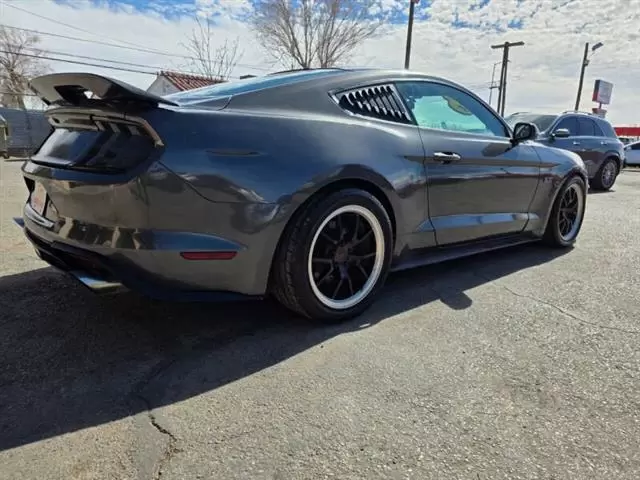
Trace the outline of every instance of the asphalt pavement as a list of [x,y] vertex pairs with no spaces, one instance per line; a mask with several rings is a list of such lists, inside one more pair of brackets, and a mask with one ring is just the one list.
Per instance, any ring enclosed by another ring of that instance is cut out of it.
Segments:
[[131,293],[99,298],[38,260],[10,217],[19,215],[26,191],[19,175],[20,163],[0,163],[0,479],[249,479],[253,480],[326,479],[572,479],[640,479],[640,170],[622,172],[612,192],[589,194],[585,223],[576,247],[563,253],[532,245],[393,275],[377,303],[363,316],[342,326],[313,327],[270,302],[219,304],[173,304],[148,300]]

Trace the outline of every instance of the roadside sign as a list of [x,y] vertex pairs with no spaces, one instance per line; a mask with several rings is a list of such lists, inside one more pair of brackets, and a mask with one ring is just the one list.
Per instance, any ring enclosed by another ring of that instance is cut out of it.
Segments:
[[610,104],[612,92],[613,84],[599,79],[595,81],[593,94],[592,99],[595,102],[606,105]]

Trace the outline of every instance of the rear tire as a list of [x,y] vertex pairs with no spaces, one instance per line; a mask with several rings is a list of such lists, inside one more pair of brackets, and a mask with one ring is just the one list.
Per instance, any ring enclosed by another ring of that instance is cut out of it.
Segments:
[[583,179],[578,176],[574,176],[565,182],[556,198],[548,220],[543,239],[546,244],[553,247],[566,248],[572,246],[575,242],[581,229],[586,209],[586,185]]
[[618,162],[613,158],[607,158],[603,163],[593,179],[592,185],[595,190],[603,191],[607,191],[611,189],[615,183],[619,172]]
[[357,189],[349,189],[336,192],[312,202],[294,220],[285,232],[274,260],[271,285],[272,293],[285,307],[307,318],[328,323],[342,322],[360,314],[372,304],[385,281],[390,267],[393,249],[393,237],[391,221],[383,205],[372,195],[365,191]]

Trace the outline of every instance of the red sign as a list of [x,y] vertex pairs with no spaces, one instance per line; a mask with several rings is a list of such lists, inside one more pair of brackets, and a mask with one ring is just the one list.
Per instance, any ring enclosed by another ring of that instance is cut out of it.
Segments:
[[640,126],[630,126],[628,127],[614,127],[615,132],[619,136],[636,137],[640,137]]

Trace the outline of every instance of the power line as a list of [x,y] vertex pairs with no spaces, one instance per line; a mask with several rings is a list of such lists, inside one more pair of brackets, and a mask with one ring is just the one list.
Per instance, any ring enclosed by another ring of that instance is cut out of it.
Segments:
[[[112,64],[155,69],[156,72],[160,70],[168,70],[163,67],[129,62],[125,62],[89,56],[80,55],[67,52],[56,51],[47,49],[43,50],[35,47],[23,47],[27,50],[32,50],[31,54],[44,58],[40,53],[65,56],[87,60],[105,62]],[[195,72],[177,71],[169,68],[170,71],[190,75],[201,75]],[[18,48],[21,46],[13,45],[8,46]],[[12,52],[16,55],[21,53]]]
[[37,94],[29,93],[11,92],[7,91],[0,91],[0,95],[6,95],[21,96],[38,97],[38,95]]
[[[144,53],[151,53],[171,57],[195,61],[201,61],[201,59],[191,56],[159,51],[141,47],[130,47],[107,42],[94,40],[47,32],[31,29],[22,28],[3,24],[0,24],[0,27],[2,27],[25,32],[40,35],[48,36],[81,42],[89,43],[132,51],[138,51]],[[271,71],[270,68],[246,64],[236,63],[236,66],[263,71]]]
[[[36,17],[70,28],[75,30],[102,38],[108,38],[98,34],[81,28],[74,25],[69,24],[44,16],[9,3],[4,2],[0,2],[5,6],[15,9]],[[116,40],[122,43],[137,47],[141,46],[130,42],[122,40]]]
[[[124,67],[119,67],[112,65],[99,64],[77,60],[71,60],[53,57],[39,53],[26,53],[12,52],[4,50],[0,50],[1,53],[48,60],[57,62],[96,67],[101,68],[132,73],[137,73],[151,75],[157,75],[159,71],[164,70],[179,74],[197,76],[203,76],[197,73],[181,71],[173,69],[150,65],[116,61],[107,59],[88,56],[84,56],[63,52],[59,52],[47,50],[40,50],[33,47],[30,49],[54,55],[60,55],[100,62],[105,62],[149,69],[154,71],[146,71]],[[242,77],[234,76],[225,77],[227,78],[239,79]]]
[[0,53],[16,55],[25,57],[43,59],[60,62],[95,67],[127,72],[144,74],[151,75],[157,75],[157,71],[153,72],[139,70],[122,67],[118,67],[87,62],[55,58],[47,56],[23,53],[9,52],[10,51],[0,50]]

